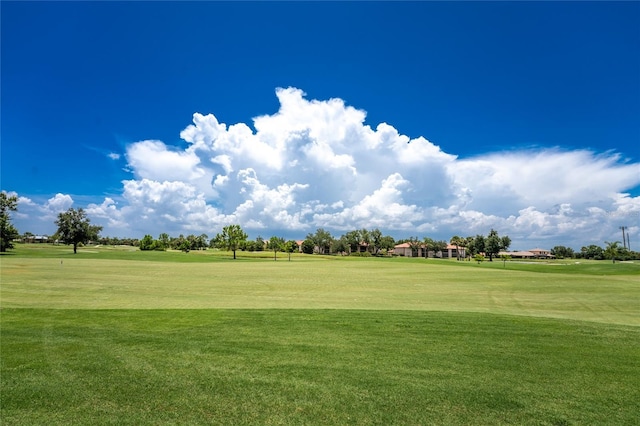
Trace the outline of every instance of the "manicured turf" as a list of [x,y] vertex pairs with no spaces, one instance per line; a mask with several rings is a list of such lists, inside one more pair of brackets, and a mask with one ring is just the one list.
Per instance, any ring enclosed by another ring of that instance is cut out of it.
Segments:
[[19,246],[12,254],[0,256],[0,420],[2,424],[409,424],[529,424],[534,425],[637,424],[640,402],[640,265],[603,262],[508,263],[480,264],[438,260],[346,258],[296,255],[290,263],[284,253],[274,262],[273,253],[241,254],[236,262],[225,252],[140,252],[121,247],[86,247],[74,257],[69,247]]
[[456,313],[327,310],[119,310],[115,311],[4,309],[2,313],[2,424],[346,424],[537,424],[560,425],[567,424],[636,425],[640,402],[638,383],[640,351],[638,328],[499,315]]
[[[1,257],[3,278],[0,304],[4,307],[64,308],[76,309],[237,308],[424,310],[498,313],[640,325],[640,264],[613,264],[606,262],[597,263],[597,274],[585,268],[585,273],[545,273],[518,270],[512,264],[508,268],[480,265],[471,266],[466,262],[395,258],[391,259],[326,257],[298,255],[290,263],[284,255],[280,261],[245,254],[237,261],[230,260],[229,253],[154,253],[132,252],[131,260],[111,259],[112,254],[123,255],[121,250],[84,249],[78,256],[5,256]],[[603,268],[611,270],[626,268],[628,274],[601,275]],[[540,269],[560,271],[564,266],[534,265]],[[195,258],[210,260],[205,262],[181,262],[174,259]],[[163,255],[174,261],[157,261]],[[70,253],[68,246],[61,254]],[[152,259],[140,260],[148,254]]]

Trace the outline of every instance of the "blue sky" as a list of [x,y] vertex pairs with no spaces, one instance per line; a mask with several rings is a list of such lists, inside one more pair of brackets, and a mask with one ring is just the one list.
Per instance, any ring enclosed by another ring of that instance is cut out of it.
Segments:
[[[53,233],[55,213],[70,207],[86,207],[93,222],[104,225],[103,235],[140,237],[145,234],[215,233],[226,223],[241,223],[252,235],[301,237],[321,226],[338,236],[350,229],[379,227],[396,238],[486,234],[492,227],[513,238],[515,247],[599,244],[618,238],[618,225],[629,226],[632,241],[640,239],[640,3],[636,2],[189,2],[2,2],[1,7],[1,187],[21,197],[15,222],[21,232]],[[194,125],[195,112],[203,118]]]

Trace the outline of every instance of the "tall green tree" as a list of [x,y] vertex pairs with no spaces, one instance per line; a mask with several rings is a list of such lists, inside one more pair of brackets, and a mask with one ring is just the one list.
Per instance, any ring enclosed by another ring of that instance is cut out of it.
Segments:
[[188,241],[189,240],[186,240],[183,234],[181,234],[177,237],[171,239],[171,246],[173,249],[185,251],[184,250],[186,247],[188,252],[190,248],[190,245]]
[[308,234],[307,237],[308,240],[311,240],[318,249],[318,254],[326,254],[330,252],[330,248],[333,238],[330,233],[322,228],[318,228],[315,234]]
[[434,255],[435,255],[436,247],[435,248],[436,242],[432,238],[428,237],[424,237],[423,239],[424,251],[424,257],[427,258],[429,257],[429,253],[430,251],[434,251]]
[[191,243],[188,238],[184,238],[186,239],[182,239],[178,247],[178,249],[185,253],[188,253],[191,249]]
[[376,228],[370,232],[371,242],[373,246],[373,254],[377,256],[381,248],[383,235],[381,231],[377,228]]
[[464,238],[464,245],[466,249],[466,254],[469,258],[470,261],[472,257],[472,256],[477,253],[475,249],[475,237],[471,236],[468,236]]
[[474,255],[477,254],[485,253],[485,238],[483,235],[479,234],[473,238],[473,243]]
[[166,233],[161,233],[157,241],[159,246],[162,250],[165,250],[170,247],[170,238],[168,234]]
[[563,246],[554,246],[551,250],[551,254],[560,259],[563,258],[571,258],[575,255],[573,249]]
[[214,239],[214,245],[218,248],[233,252],[233,259],[236,259],[236,252],[241,244],[247,240],[248,236],[238,224],[224,226],[221,233],[218,233]]
[[621,243],[618,241],[613,242],[609,242],[605,241],[606,246],[604,250],[604,254],[605,258],[610,259],[611,259],[614,264],[616,259],[619,255],[620,249],[619,244]]
[[265,243],[264,239],[260,236],[258,236],[255,241],[254,246],[254,251],[264,251],[265,247]]
[[460,252],[459,247],[463,245],[465,240],[461,237],[456,235],[451,238],[450,243],[456,247],[457,260],[459,261],[460,259]]
[[189,250],[196,250],[198,245],[197,238],[194,234],[190,234],[186,237],[187,243],[188,241]]
[[288,260],[291,261],[291,253],[292,253],[299,250],[297,241],[291,240],[290,240],[285,243],[285,248],[284,246],[285,252],[289,253],[288,254]]
[[60,213],[55,223],[58,228],[56,233],[61,241],[65,244],[73,244],[73,250],[75,255],[77,252],[77,246],[81,243],[85,244],[92,240],[97,240],[102,227],[90,224],[90,220],[86,215],[85,211],[82,208],[76,209],[71,208],[65,212]]
[[489,257],[489,261],[492,262],[494,256],[498,255],[500,251],[505,250],[508,248],[511,242],[509,237],[500,237],[495,229],[491,229],[485,241],[485,252]]
[[140,241],[139,249],[143,251],[154,250],[155,250],[157,246],[156,242],[151,235],[147,234]]
[[580,254],[582,258],[589,259],[602,260],[604,257],[604,250],[599,246],[593,244],[582,248]]
[[269,240],[268,244],[270,251],[271,249],[274,253],[274,261],[278,260],[277,259],[277,252],[283,250],[285,243],[284,239],[280,237],[274,236],[272,236]]
[[340,253],[342,256],[345,252],[348,253],[350,252],[350,247],[348,243],[345,236],[344,235],[339,238],[334,240],[331,246],[331,251],[334,253]]
[[301,245],[301,249],[302,253],[307,254],[313,254],[315,249],[315,244],[312,239],[306,238]]
[[433,242],[433,248],[435,253],[440,253],[440,256],[442,256],[442,252],[446,251],[447,249],[447,242],[443,240],[438,240]]
[[506,236],[502,237],[501,238],[501,242],[502,246],[501,250],[507,250],[511,245],[511,241],[510,237]]
[[369,231],[367,229],[363,228],[360,232],[360,239],[358,247],[358,251],[360,251],[360,244],[361,244],[365,247],[365,251],[369,251],[369,246],[371,243],[371,235]]
[[195,245],[196,245],[195,249],[200,250],[206,250],[208,243],[208,235],[203,233],[204,234],[202,234],[195,238]]
[[347,244],[349,249],[349,253],[355,252],[358,250],[360,241],[360,235],[359,231],[355,230],[351,230],[353,231],[348,231],[344,236],[345,243]]
[[383,250],[388,253],[388,251],[393,249],[395,245],[395,241],[393,237],[391,236],[383,236],[380,241],[379,246],[378,246],[380,250]]
[[416,237],[413,236],[408,238],[406,242],[411,250],[412,254],[410,255],[413,257],[417,257],[419,253],[419,250],[422,246],[422,242],[421,244],[420,240]]
[[10,212],[17,211],[17,195],[9,195],[5,190],[0,193],[0,252],[6,252],[7,249],[13,248],[12,240],[19,237],[19,233],[11,222]]

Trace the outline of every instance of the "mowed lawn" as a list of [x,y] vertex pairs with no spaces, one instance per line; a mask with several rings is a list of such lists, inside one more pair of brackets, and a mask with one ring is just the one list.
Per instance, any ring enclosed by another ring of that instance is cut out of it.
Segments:
[[50,257],[33,256],[34,249],[22,250],[26,255],[2,256],[2,288],[0,294],[0,306],[5,308],[142,309],[262,308],[303,309],[421,310],[495,313],[572,319],[640,326],[640,263],[628,264],[592,263],[525,264],[496,262],[479,265],[466,262],[395,258],[357,258],[298,255],[291,261],[281,252],[277,261],[273,261],[273,253],[263,252],[260,257],[242,253],[237,261],[232,261],[230,253],[145,253],[87,249],[74,256],[67,247],[45,251]]
[[326,258],[317,256],[295,256],[290,263],[282,253],[275,263],[269,253],[242,256],[233,262],[227,253],[147,253],[88,248],[74,256],[59,248],[34,252],[21,247],[13,254],[1,257],[0,318],[0,420],[2,424],[525,424],[537,425],[636,424],[640,410],[640,272],[639,264],[582,263],[484,265],[419,259]]

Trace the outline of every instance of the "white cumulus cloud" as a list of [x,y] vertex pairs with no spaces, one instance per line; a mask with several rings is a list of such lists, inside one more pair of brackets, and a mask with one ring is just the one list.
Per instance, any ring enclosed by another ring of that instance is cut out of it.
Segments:
[[[225,224],[239,223],[250,233],[269,233],[301,237],[321,226],[337,235],[347,230],[376,227],[399,238],[414,235],[447,239],[454,235],[486,234],[491,227],[510,236],[518,247],[601,243],[616,236],[619,224],[628,225],[632,238],[639,233],[640,198],[626,193],[640,185],[640,164],[623,161],[617,152],[600,154],[585,150],[544,149],[497,152],[461,159],[454,153],[447,153],[424,137],[410,138],[388,123],[365,124],[366,111],[346,105],[342,99],[309,100],[299,88],[280,88],[275,91],[281,107],[276,112],[255,117],[251,123],[222,124],[214,114],[194,113],[192,122],[179,133],[187,147],[170,146],[159,140],[144,140],[128,145],[125,156],[133,178],[123,182],[122,194],[88,206],[86,211],[106,229],[102,232],[140,237],[145,234],[203,232],[213,235]],[[24,198],[19,205],[51,214],[72,206],[71,196],[58,194],[38,207]]]
[[47,219],[57,217],[58,214],[67,210],[72,207],[73,203],[73,199],[70,195],[58,193],[53,197],[47,200],[47,201],[40,209],[42,216]]

